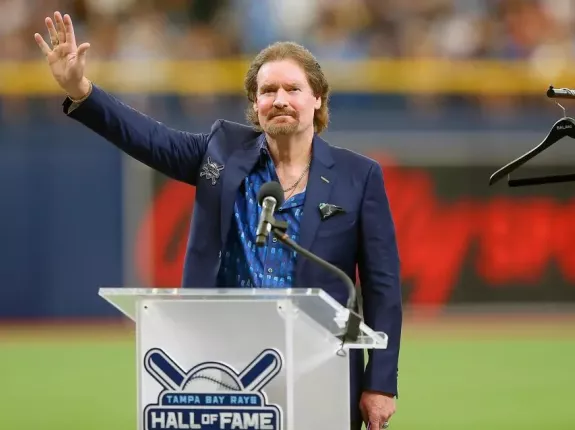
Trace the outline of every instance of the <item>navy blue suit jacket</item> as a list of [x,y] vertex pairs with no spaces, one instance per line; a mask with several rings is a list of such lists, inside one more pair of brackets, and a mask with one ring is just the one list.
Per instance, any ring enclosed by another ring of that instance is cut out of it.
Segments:
[[[385,190],[382,169],[375,161],[346,149],[333,147],[315,134],[313,142],[313,159],[309,175],[300,236],[300,245],[340,268],[355,282],[357,265],[360,278],[364,320],[373,329],[389,334],[388,349],[371,352],[368,364],[364,371],[363,353],[355,350],[351,357],[352,419],[360,420],[357,407],[362,390],[374,390],[397,395],[398,360],[402,318],[399,265],[394,226]],[[80,105],[69,111],[71,103],[68,98],[64,103],[64,112],[103,137],[126,153],[150,167],[174,179],[196,187],[196,200],[191,221],[182,284],[184,288],[215,288],[221,253],[231,225],[233,206],[241,183],[255,164],[260,154],[256,139],[262,134],[247,126],[223,120],[216,120],[209,133],[191,133],[172,129],[127,106],[95,85],[92,94]],[[342,304],[346,304],[347,292],[345,284],[331,273],[303,257],[297,257],[294,287],[321,288]],[[206,176],[200,176],[202,166],[208,158],[224,167],[215,185]],[[347,212],[322,221],[318,207],[323,202],[341,206]]]

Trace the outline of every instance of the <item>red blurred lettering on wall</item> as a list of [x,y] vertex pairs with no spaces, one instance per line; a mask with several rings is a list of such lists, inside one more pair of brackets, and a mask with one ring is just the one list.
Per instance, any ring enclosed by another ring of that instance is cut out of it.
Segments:
[[[195,188],[181,182],[169,181],[155,197],[153,204],[145,215],[139,227],[135,247],[135,264],[137,275],[146,286],[153,287],[174,287],[180,284],[184,261],[188,230],[188,221],[194,206]],[[185,230],[180,226],[186,226]]]
[[518,282],[525,284],[540,278],[544,274],[547,264],[554,253],[554,237],[558,232],[554,232],[552,221],[554,214],[563,209],[561,205],[556,205],[551,201],[544,198],[529,199],[513,201],[498,199],[491,202],[482,208],[482,218],[479,223],[478,237],[479,241],[479,254],[476,267],[479,274],[483,276],[491,285],[504,285],[512,281]]
[[[469,197],[459,197],[456,201],[446,202],[437,197],[432,177],[423,169],[406,169],[395,167],[386,160],[379,158],[384,170],[386,187],[397,229],[397,235],[402,265],[402,278],[410,284],[409,302],[416,304],[441,304],[446,302],[459,282],[464,263],[471,261],[477,275],[492,288],[506,288],[510,285],[537,286],[551,261],[555,261],[566,280],[575,282],[575,247],[572,242],[575,235],[575,202],[561,203],[547,197],[508,198],[496,197],[485,200]],[[139,229],[135,253],[135,262],[138,275],[147,286],[174,287],[180,284],[183,266],[189,222],[195,195],[195,188],[170,180],[162,187],[149,211],[144,217]]]

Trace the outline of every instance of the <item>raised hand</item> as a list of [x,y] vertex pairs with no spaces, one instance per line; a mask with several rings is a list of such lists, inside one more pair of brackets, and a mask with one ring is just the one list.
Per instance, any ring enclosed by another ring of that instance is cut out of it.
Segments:
[[49,17],[45,18],[45,23],[48,30],[52,49],[46,42],[40,34],[36,33],[34,37],[41,50],[46,57],[54,78],[61,88],[65,91],[74,99],[80,99],[89,93],[90,87],[90,83],[84,75],[86,60],[86,53],[90,47],[90,43],[84,43],[77,47],[71,16],[66,14],[63,18],[60,12],[54,12],[54,21]]

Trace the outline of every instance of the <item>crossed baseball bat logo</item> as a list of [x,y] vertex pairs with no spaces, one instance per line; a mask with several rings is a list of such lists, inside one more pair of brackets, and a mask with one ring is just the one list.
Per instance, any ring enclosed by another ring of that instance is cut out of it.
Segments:
[[193,379],[196,374],[207,369],[216,369],[223,373],[234,381],[239,388],[239,391],[245,391],[252,392],[260,390],[280,372],[282,360],[279,352],[273,349],[267,349],[263,351],[250,363],[239,374],[229,366],[220,362],[205,362],[198,365],[186,372],[171,359],[163,350],[156,348],[148,351],[144,359],[144,365],[146,369],[166,390],[177,391],[181,391],[189,381]]

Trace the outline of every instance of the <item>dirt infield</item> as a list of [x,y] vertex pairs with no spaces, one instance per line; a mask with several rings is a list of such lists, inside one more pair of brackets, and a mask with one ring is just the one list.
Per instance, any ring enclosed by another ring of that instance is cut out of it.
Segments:
[[556,337],[575,337],[575,307],[557,304],[533,305],[465,306],[454,306],[441,310],[434,308],[407,308],[404,313],[404,334],[418,336],[422,335],[455,336],[475,337],[480,336],[519,336],[523,338],[539,334]]
[[455,317],[432,320],[421,318],[404,322],[403,337],[432,337],[487,338],[501,337],[510,338],[556,338],[575,338],[575,318],[571,317],[566,318],[562,317],[533,318],[525,316],[520,318],[513,318],[503,317],[499,318],[491,317],[487,318],[477,317],[468,318],[464,317]]
[[129,320],[119,319],[121,320],[62,320],[40,321],[0,321],[0,346],[2,341],[11,340],[22,340],[31,339],[35,341],[43,341],[50,342],[55,340],[60,341],[80,341],[84,340],[88,341],[97,340],[124,341],[134,336],[134,323]]

